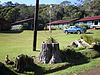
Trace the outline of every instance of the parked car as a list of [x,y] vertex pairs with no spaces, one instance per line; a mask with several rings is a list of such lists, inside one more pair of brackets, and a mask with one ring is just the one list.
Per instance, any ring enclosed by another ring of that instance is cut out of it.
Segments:
[[79,34],[84,33],[86,32],[86,28],[84,28],[77,26],[71,26],[67,28],[64,28],[64,33],[68,34],[69,33],[75,33]]

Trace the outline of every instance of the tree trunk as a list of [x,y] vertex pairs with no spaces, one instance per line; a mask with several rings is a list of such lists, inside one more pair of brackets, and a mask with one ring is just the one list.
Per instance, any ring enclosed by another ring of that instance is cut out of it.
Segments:
[[61,58],[60,57],[59,44],[57,43],[52,43],[52,57],[49,63],[51,64],[55,63],[59,63],[62,62]]
[[59,44],[57,43],[42,43],[42,49],[39,55],[39,60],[44,63],[51,63],[49,64],[53,63],[57,63],[62,62],[62,61],[60,57]]
[[49,63],[50,60],[52,56],[52,44],[50,43],[42,43],[42,49],[39,55],[39,60],[44,63]]

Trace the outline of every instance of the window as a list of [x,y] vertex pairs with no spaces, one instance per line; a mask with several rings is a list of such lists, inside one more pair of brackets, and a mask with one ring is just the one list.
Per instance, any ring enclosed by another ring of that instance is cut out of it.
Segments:
[[98,21],[94,21],[94,25],[98,25]]

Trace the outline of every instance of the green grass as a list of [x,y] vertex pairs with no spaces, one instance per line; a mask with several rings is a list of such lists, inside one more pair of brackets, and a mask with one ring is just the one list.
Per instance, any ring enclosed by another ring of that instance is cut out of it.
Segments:
[[34,51],[33,53],[32,49],[33,37],[33,32],[31,31],[25,31],[21,33],[0,33],[0,55],[1,53],[0,58],[0,60],[4,62],[5,57],[4,59],[4,57],[8,54],[9,55],[11,59],[15,59],[16,56],[20,54],[24,54],[33,55],[37,56],[39,54],[39,50],[41,50],[41,46],[42,42],[47,40],[47,38],[49,38],[51,36],[57,40],[58,43],[59,41],[60,47],[60,48],[64,48],[65,47],[69,44],[76,39],[76,41],[79,37],[79,35],[75,34],[73,34],[67,35],[62,32],[64,31],[58,30],[54,30],[52,33],[52,34],[47,31],[38,31],[37,44],[37,51]]
[[65,75],[72,74],[76,74],[89,70],[98,66],[100,66],[99,62],[100,64],[100,58],[96,58],[96,59],[91,60],[91,62],[84,64],[79,65],[70,67],[66,69],[52,73],[48,74],[45,75]]
[[[22,54],[33,55],[38,56],[39,53],[41,49],[41,45],[43,41],[46,41],[48,37],[52,36],[55,40],[56,38],[57,43],[58,41],[60,45],[60,49],[63,49],[64,48],[72,42],[80,38],[80,35],[76,34],[67,34],[69,35],[64,34],[62,30],[55,30],[51,33],[50,33],[47,31],[38,31],[37,42],[37,51],[32,52],[34,51],[32,51],[33,37],[33,31],[24,31],[21,33],[0,33],[0,61],[3,62],[4,62],[5,58],[6,55],[8,54],[11,59],[14,60],[15,60],[15,57],[20,54]],[[77,66],[69,67],[68,69],[67,69],[59,71],[54,73],[54,75],[58,74],[61,75],[66,75],[67,71],[69,73],[74,73],[72,72],[78,73],[82,71],[80,70],[79,72],[78,68],[82,67],[80,68],[84,69],[84,71],[88,69],[81,65]],[[88,30],[88,32],[92,33],[90,34],[85,34],[87,35],[94,36],[92,37],[100,38],[100,30]],[[88,67],[87,65],[90,64],[90,65],[89,69],[93,67],[90,66],[94,65],[95,62],[96,63],[95,65],[98,65],[99,62],[100,64],[99,60],[100,62],[100,58],[96,59],[95,59],[96,61],[93,60],[93,61],[92,61],[86,65],[85,63],[84,66],[85,64],[87,68]],[[48,69],[52,66],[53,67],[52,65],[47,65],[39,64],[43,67],[44,65],[46,69]],[[94,62],[93,65],[92,62]],[[96,66],[92,66],[94,67]]]

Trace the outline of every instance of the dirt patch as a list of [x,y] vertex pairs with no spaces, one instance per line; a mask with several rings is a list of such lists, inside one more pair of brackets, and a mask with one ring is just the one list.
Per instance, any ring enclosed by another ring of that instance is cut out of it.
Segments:
[[100,67],[96,67],[96,68],[89,70],[85,72],[83,72],[79,74],[76,75],[100,75]]

